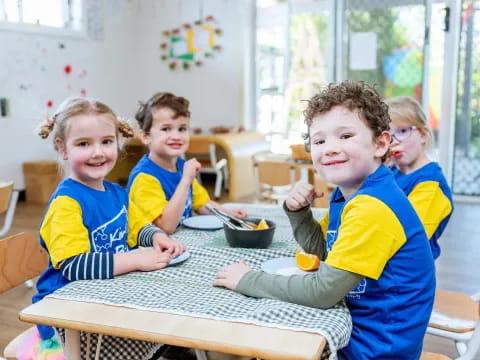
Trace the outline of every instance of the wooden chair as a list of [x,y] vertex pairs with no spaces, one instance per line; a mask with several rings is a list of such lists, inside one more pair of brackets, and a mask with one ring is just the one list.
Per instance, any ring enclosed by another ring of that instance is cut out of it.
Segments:
[[480,348],[480,292],[470,297],[460,293],[441,290],[436,290],[434,307],[427,331],[428,334],[452,339],[455,343],[458,354],[457,360],[473,360],[479,352]]
[[215,187],[214,192],[214,196],[217,200],[221,196],[222,184],[228,190],[228,172],[227,159],[223,158],[217,161],[216,147],[215,144],[208,141],[208,139],[200,137],[191,137],[189,147],[186,154],[187,159],[195,157],[201,164],[202,166],[200,173],[207,173],[216,175]]
[[427,352],[422,352],[420,360],[452,360],[447,356],[442,354]]
[[330,195],[333,189],[325,180],[316,173],[313,169],[309,168],[308,175],[310,184],[313,184],[316,190],[324,193],[323,197],[315,199],[313,203],[313,207],[328,208],[329,206]]
[[12,224],[14,214],[18,198],[18,191],[13,189],[13,182],[0,182],[0,215],[4,215],[4,219],[2,227],[0,229],[0,237],[1,237],[8,233]]
[[[20,233],[0,240],[0,294],[21,284],[28,280],[38,276],[45,270],[48,264],[48,256],[46,252],[40,245],[37,236],[31,233]],[[29,329],[12,340],[7,346],[4,351],[4,357],[7,359],[16,359],[16,349],[21,340],[31,329]]]
[[305,150],[305,144],[292,144],[294,145],[290,145],[290,147],[292,155],[292,159],[298,161],[307,162],[311,163],[312,161],[311,154]]
[[[268,155],[262,154],[259,156],[254,156],[253,160],[255,181],[256,181],[256,193],[258,199],[278,203],[286,198],[290,189],[299,178],[300,174],[289,160],[284,160],[280,157],[275,158],[274,155]],[[283,191],[280,191],[281,187],[283,187]]]

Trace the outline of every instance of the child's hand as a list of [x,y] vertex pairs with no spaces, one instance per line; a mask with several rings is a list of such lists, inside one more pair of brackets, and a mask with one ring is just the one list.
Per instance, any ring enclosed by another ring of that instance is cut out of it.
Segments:
[[238,208],[240,209],[230,209],[229,208],[228,213],[236,217],[241,218],[245,218],[247,217],[247,213],[245,209]]
[[154,234],[152,241],[154,249],[158,251],[165,252],[169,253],[172,257],[172,258],[177,256],[183,253],[186,249],[184,244],[173,240],[169,238],[166,234],[159,232]]
[[213,283],[214,286],[222,286],[230,289],[235,290],[239,282],[245,273],[246,273],[252,269],[243,260],[238,263],[227,266],[220,269],[216,275],[216,279]]
[[183,173],[182,177],[186,179],[191,183],[194,179],[200,170],[201,168],[201,164],[194,158],[192,158],[184,163],[183,172]]
[[297,211],[306,207],[312,204],[315,198],[324,196],[322,192],[317,192],[312,184],[297,182],[294,186],[290,192],[286,200],[286,204],[287,208],[291,211]]
[[171,254],[167,252],[158,250],[153,248],[147,248],[131,252],[132,256],[136,256],[136,269],[142,271],[151,271],[161,269],[167,266],[170,262],[172,258]]

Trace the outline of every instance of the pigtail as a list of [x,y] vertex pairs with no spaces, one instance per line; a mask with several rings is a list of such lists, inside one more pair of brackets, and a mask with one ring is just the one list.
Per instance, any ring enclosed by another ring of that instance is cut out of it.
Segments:
[[123,137],[128,138],[132,138],[134,135],[134,130],[130,126],[127,121],[123,120],[124,119],[117,118],[118,124],[118,129],[120,133]]
[[47,114],[46,113],[46,117],[44,121],[40,124],[39,129],[38,135],[43,139],[46,139],[53,130],[54,129],[55,121],[55,116],[52,117]]

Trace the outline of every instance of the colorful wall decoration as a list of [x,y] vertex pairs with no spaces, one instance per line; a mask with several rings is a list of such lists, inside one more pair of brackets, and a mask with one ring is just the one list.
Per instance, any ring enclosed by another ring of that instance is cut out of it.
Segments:
[[[394,50],[389,54],[383,58],[383,71],[386,77],[385,95],[387,98],[395,96],[410,96],[414,97],[421,102],[421,97],[423,74],[423,49],[413,44]],[[439,125],[439,117],[441,105],[441,69],[430,69],[429,107],[428,116],[430,125],[433,130],[437,130]]]
[[203,19],[198,20],[193,23],[186,23],[176,28],[162,31],[162,35],[164,39],[160,44],[160,48],[162,53],[160,57],[162,61],[167,62],[171,71],[181,68],[188,71],[193,66],[202,66],[204,59],[212,58],[223,49],[218,43],[218,38],[224,33],[216,24],[215,18],[210,14]]

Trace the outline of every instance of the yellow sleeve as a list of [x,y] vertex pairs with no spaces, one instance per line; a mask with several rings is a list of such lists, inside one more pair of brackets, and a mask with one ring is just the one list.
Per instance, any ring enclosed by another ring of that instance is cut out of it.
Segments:
[[55,268],[59,268],[59,263],[69,258],[84,253],[91,252],[88,229],[83,224],[82,210],[79,203],[73,199],[67,196],[59,196],[51,202],[43,221],[40,230],[40,234],[48,250],[52,263]]
[[135,203],[129,201],[128,214],[128,230],[127,245],[131,248],[136,247],[138,243],[138,235],[141,229],[147,225],[152,223],[141,209],[137,207]]
[[327,232],[329,220],[329,211],[327,211],[324,216],[319,222],[320,226],[321,227],[324,238],[325,240],[327,236]]
[[129,192],[129,218],[132,217],[139,216],[138,211],[140,210],[143,214],[140,214],[140,216],[146,216],[150,223],[162,215],[164,209],[168,202],[161,184],[154,176],[142,173],[137,176],[133,182]]
[[439,225],[452,211],[452,206],[447,196],[443,192],[439,186],[438,182],[432,181],[426,181],[416,185],[408,196],[410,201],[417,213],[423,225],[428,238],[429,240],[435,232]]
[[375,279],[379,278],[387,262],[406,241],[404,229],[394,212],[384,203],[378,199],[367,195],[359,195],[350,201],[345,207],[341,216],[341,224],[338,230],[338,237],[327,257],[326,263],[334,267]]
[[192,206],[193,210],[196,210],[205,205],[210,199],[209,195],[206,189],[201,185],[199,183],[195,178],[192,183]]
[[127,243],[129,247],[133,247],[137,245],[137,241],[138,233],[145,225],[153,223],[153,221],[163,214],[163,210],[168,203],[163,189],[158,179],[148,174],[141,173],[137,176],[133,182],[128,195],[129,196],[128,213],[128,238]]

